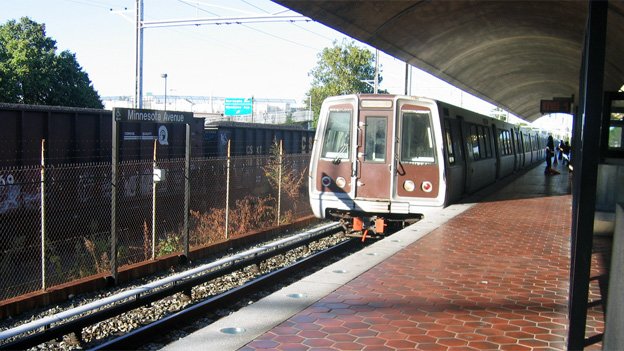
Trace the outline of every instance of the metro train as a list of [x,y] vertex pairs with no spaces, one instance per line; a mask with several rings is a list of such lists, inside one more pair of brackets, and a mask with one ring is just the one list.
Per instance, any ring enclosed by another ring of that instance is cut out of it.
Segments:
[[421,97],[363,94],[330,97],[324,101],[320,113],[309,168],[309,199],[315,217],[340,220],[354,230],[382,234],[389,223],[403,223],[423,217],[432,210],[448,206],[461,198],[519,170],[545,160],[546,132],[524,128],[439,101]]

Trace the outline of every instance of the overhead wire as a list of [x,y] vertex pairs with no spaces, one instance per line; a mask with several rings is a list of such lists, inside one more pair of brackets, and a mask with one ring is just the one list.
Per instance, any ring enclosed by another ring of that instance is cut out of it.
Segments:
[[105,8],[108,9],[111,7],[101,2],[92,0],[65,0],[63,1],[84,5],[101,8]]
[[90,6],[100,8],[110,9],[118,5],[116,4],[111,4],[116,2],[107,1],[89,0],[62,0],[68,2],[72,2],[76,4],[78,4]]
[[[284,38],[256,28],[250,26],[240,22],[240,25],[246,28],[263,34],[274,38],[280,40],[296,45],[310,49],[315,50],[319,50],[317,48],[294,41]],[[209,11],[198,6],[193,6],[190,1],[182,0],[176,0],[179,2],[189,6],[193,7],[198,10],[212,15],[217,17],[221,16],[219,14]],[[244,0],[240,0],[243,2],[265,13],[269,14],[269,12],[255,5],[253,5]],[[200,4],[205,4],[200,2],[194,2]],[[244,13],[244,11],[239,11]]]

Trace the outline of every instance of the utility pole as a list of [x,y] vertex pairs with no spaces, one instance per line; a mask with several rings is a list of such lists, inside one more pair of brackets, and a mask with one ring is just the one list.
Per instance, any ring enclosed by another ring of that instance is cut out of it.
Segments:
[[375,67],[374,86],[374,94],[377,94],[378,92],[378,84],[379,64],[379,51],[380,50],[376,49],[375,60]]
[[140,109],[143,107],[142,95],[143,71],[143,21],[144,17],[143,8],[143,0],[136,0],[135,27],[135,92],[134,107]]

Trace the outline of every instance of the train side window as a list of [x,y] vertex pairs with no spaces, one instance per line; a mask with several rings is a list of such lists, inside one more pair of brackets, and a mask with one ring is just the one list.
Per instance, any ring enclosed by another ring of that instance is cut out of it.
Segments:
[[351,119],[351,111],[330,111],[323,140],[322,157],[326,158],[341,159],[348,159],[350,155]]
[[401,126],[402,130],[401,135],[401,162],[408,162],[431,163],[436,163],[434,148],[433,131],[431,124],[431,115],[427,112],[410,112],[402,112]]
[[475,125],[470,125],[470,141],[473,153],[473,156],[474,160],[479,160],[481,156],[480,155],[479,137],[477,131],[477,126]]
[[539,148],[539,144],[538,140],[539,140],[537,135],[536,134],[534,138],[535,142],[534,144],[535,146],[534,150],[539,150],[540,146]]
[[366,117],[365,144],[365,161],[376,162],[385,162],[386,154],[386,139],[387,121],[386,117]]
[[487,148],[486,141],[484,133],[483,128],[482,126],[478,126],[477,128],[479,140],[480,156],[481,160],[487,157]]
[[617,155],[623,151],[624,151],[624,137],[623,133],[624,125],[624,101],[615,99],[611,101],[611,110],[609,122],[608,135],[608,148],[609,154]]
[[484,142],[486,147],[486,155],[487,159],[492,157],[492,152],[493,146],[491,142],[491,138],[490,129],[482,126],[482,130],[484,138]]
[[499,135],[500,139],[499,141],[501,148],[500,147],[501,153],[501,155],[509,155],[511,154],[510,147],[510,138],[509,131],[507,130],[501,130],[503,129],[499,130]]
[[487,153],[488,153],[487,149],[486,138],[484,130],[482,126],[478,126],[477,128],[479,143],[480,155],[480,159],[483,159],[487,157]]
[[622,135],[623,126],[621,125],[616,125],[615,123],[611,123],[610,127],[609,128],[609,149],[616,150],[622,150],[623,148],[622,138],[623,134]]
[[449,164],[451,165],[455,163],[455,154],[453,145],[453,141],[451,128],[450,124],[451,123],[447,120],[444,121],[445,131],[446,145],[448,160]]

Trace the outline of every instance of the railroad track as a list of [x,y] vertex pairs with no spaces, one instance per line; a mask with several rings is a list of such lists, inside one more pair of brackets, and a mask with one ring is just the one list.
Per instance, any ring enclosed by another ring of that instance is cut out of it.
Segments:
[[76,347],[85,347],[98,350],[109,349],[134,349],[157,335],[186,323],[193,319],[229,305],[259,290],[274,286],[287,277],[308,269],[322,260],[326,261],[353,247],[356,240],[346,240],[336,245],[301,258],[286,266],[254,278],[243,284],[227,291],[189,304],[186,308],[168,314],[154,321],[139,326],[123,335],[105,338],[104,342],[91,341],[87,343],[81,343],[83,330],[98,323],[121,315],[135,309],[150,305],[179,293],[186,295],[190,302],[192,289],[197,286],[255,265],[257,267],[263,262],[301,247],[308,247],[312,243],[340,232],[342,228],[338,225],[330,224],[227,257],[154,282],[149,283],[99,300],[0,332],[0,349],[24,349],[36,346],[54,339],[60,339],[69,334],[73,334],[77,342]]

